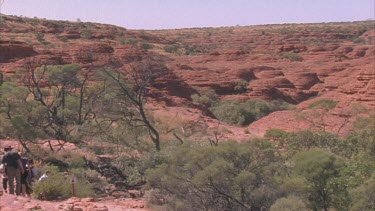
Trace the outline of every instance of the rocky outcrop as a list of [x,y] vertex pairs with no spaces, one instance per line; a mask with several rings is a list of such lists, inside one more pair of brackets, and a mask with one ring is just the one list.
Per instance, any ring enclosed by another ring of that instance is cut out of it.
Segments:
[[15,41],[0,41],[0,63],[10,62],[19,59],[23,58],[37,55],[37,52],[32,48],[34,47],[23,42]]
[[302,90],[306,90],[310,89],[313,86],[318,83],[320,83],[323,81],[320,81],[316,73],[314,72],[302,72],[296,73],[288,72],[285,77],[289,79],[294,86],[298,89]]
[[307,47],[305,45],[301,45],[302,44],[298,45],[283,45],[278,48],[278,51],[281,52],[289,52],[298,53],[303,52],[307,50]]
[[81,37],[80,33],[79,33],[76,31],[70,30],[66,30],[68,31],[65,31],[58,36],[61,39],[80,39]]

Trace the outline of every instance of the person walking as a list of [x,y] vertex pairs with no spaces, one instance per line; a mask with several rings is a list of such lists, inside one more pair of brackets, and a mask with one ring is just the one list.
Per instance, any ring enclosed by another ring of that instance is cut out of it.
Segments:
[[14,179],[16,182],[16,195],[20,195],[21,187],[21,174],[25,173],[24,172],[24,169],[22,164],[20,155],[16,152],[12,151],[13,147],[9,146],[8,146],[4,148],[6,152],[2,159],[1,163],[5,165],[6,167],[7,177],[8,175],[9,194],[14,194]]
[[21,192],[23,196],[26,196],[26,193],[29,197],[30,195],[30,193],[27,193],[27,189],[29,184],[28,185],[28,180],[27,180],[29,173],[27,169],[27,167],[29,164],[29,159],[23,153],[19,152],[20,157],[23,169],[24,169],[24,171],[21,175]]
[[7,167],[3,164],[0,164],[0,175],[2,176],[0,176],[2,180],[2,186],[5,193],[7,193],[8,188],[7,187],[8,180],[5,168]]
[[27,171],[28,171],[27,184],[28,186],[26,188],[26,194],[30,195],[33,191],[32,185],[33,187],[33,182],[34,182],[37,175],[37,171],[35,167],[34,168],[34,163],[33,159],[30,159],[28,164],[26,172]]

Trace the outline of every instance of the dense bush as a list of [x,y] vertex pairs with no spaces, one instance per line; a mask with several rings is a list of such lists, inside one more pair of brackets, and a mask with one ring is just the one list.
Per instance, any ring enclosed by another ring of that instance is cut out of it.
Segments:
[[70,197],[71,196],[71,192],[69,180],[59,173],[59,169],[57,167],[51,166],[45,166],[43,170],[42,170],[44,174],[47,171],[49,171],[48,177],[44,180],[39,182],[36,182],[33,186],[33,195],[34,197],[39,199],[50,200],[65,199]]
[[193,46],[188,45],[190,44],[186,44],[184,45],[185,51],[185,55],[190,55],[195,53],[196,51],[196,46],[195,45]]
[[306,183],[306,195],[309,200],[309,206],[314,210],[327,210],[332,207],[342,210],[346,210],[349,204],[348,198],[349,199],[348,193],[342,173],[346,166],[344,159],[326,150],[315,148],[305,152],[300,152],[294,157],[295,163],[294,170],[296,174],[304,179]]
[[146,43],[141,43],[141,48],[145,50],[148,50],[153,48],[153,45]]
[[201,104],[202,104],[209,107],[213,105],[217,102],[218,98],[214,90],[201,90],[199,94],[193,94],[191,97],[194,103]]
[[132,46],[136,45],[138,41],[137,40],[136,38],[122,38],[120,41],[121,44],[124,45],[132,45]]
[[311,209],[308,209],[304,202],[299,198],[295,196],[291,196],[286,198],[281,198],[276,201],[275,204],[272,205],[270,211],[308,211]]
[[365,183],[351,191],[352,201],[353,201],[352,205],[350,209],[351,211],[374,210],[375,208],[375,175],[373,175],[369,180],[365,181]]
[[[46,200],[59,200],[66,199],[72,196],[72,186],[70,183],[70,176],[66,176],[59,172],[58,168],[53,166],[46,166],[43,168],[43,172],[49,171],[48,177],[45,180],[36,182],[33,186],[33,196],[36,198]],[[79,174],[77,174],[79,177],[76,176],[75,192],[75,196],[80,198],[89,197],[94,197],[94,192],[92,189],[92,185],[83,177]],[[76,173],[77,171],[72,171]],[[79,172],[83,171],[78,171]]]
[[233,90],[238,93],[243,93],[247,91],[248,82],[244,80],[239,80],[234,82]]
[[226,122],[230,124],[238,125],[242,126],[250,124],[250,123],[259,119],[275,111],[282,110],[290,109],[293,107],[289,104],[284,102],[279,101],[275,101],[269,102],[262,100],[250,100],[245,102],[231,101],[223,101],[216,104],[210,108],[211,112],[215,115],[215,117],[222,121]]
[[329,99],[322,99],[310,104],[309,107],[310,108],[312,109],[316,108],[329,109],[327,110],[332,109],[337,106],[337,102]]
[[340,153],[342,149],[341,141],[338,136],[331,133],[321,131],[315,132],[308,130],[300,130],[302,131],[288,133],[284,131],[276,129],[271,129],[266,131],[265,137],[269,138],[277,142],[277,146],[280,150],[284,150],[284,155],[289,158],[293,156],[297,153],[302,150],[306,151],[316,147],[328,149],[333,152]]
[[311,209],[326,209],[335,208],[339,210],[348,210],[350,206],[352,210],[372,210],[368,207],[375,208],[373,201],[371,202],[372,192],[369,192],[373,185],[373,173],[375,169],[375,144],[374,140],[375,134],[374,120],[371,116],[370,118],[359,118],[354,125],[358,127],[356,131],[343,138],[333,134],[321,131],[314,132],[308,130],[290,133],[281,130],[273,129],[266,132],[265,136],[274,141],[282,153],[286,165],[290,166],[291,176],[285,180],[282,188],[287,196],[297,196],[305,200]]
[[180,47],[178,44],[171,44],[173,45],[168,45],[164,46],[164,51],[170,53],[177,53]]
[[35,183],[33,189],[33,194],[35,198],[46,200],[50,200],[65,199],[69,198],[72,194],[71,193],[71,186],[68,179],[66,178],[62,175],[57,173],[53,173],[52,175],[48,176],[48,178],[43,181]]
[[292,61],[302,61],[304,60],[303,57],[296,53],[286,52],[282,52],[281,54],[281,58],[286,59]]
[[216,147],[186,144],[175,149],[167,158],[166,162],[157,168],[147,172],[148,185],[152,190],[153,199],[160,199],[157,203],[165,209],[198,210],[259,210],[270,207],[279,195],[279,187],[275,179],[281,169],[280,160],[276,154],[272,143],[262,140],[255,140],[241,144],[234,142],[227,142],[220,144]]

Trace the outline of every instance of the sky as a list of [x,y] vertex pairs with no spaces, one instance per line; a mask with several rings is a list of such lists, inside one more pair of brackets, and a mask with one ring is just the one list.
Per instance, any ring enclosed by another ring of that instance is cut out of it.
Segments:
[[19,16],[44,18],[58,20],[66,20],[75,21],[79,18],[82,22],[93,22],[106,23],[120,26],[131,29],[164,29],[185,28],[202,27],[241,26],[265,24],[330,22],[353,21],[374,19],[375,4],[375,0],[5,0],[1,7],[1,13],[8,15],[15,15]]

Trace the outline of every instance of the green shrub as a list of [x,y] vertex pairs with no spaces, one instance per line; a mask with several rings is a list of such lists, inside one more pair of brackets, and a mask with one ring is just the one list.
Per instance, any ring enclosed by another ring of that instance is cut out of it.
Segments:
[[317,108],[321,108],[329,110],[334,108],[335,106],[336,108],[337,102],[329,99],[322,99],[310,104],[309,107],[311,109]]
[[95,171],[87,169],[81,168],[77,168],[75,169],[71,169],[71,173],[75,178],[76,179],[75,188],[76,197],[81,198],[93,197],[95,196],[94,192],[93,187],[94,184],[101,185],[101,186],[107,183],[99,178],[100,174]]
[[295,132],[290,132],[290,133],[283,131],[279,129],[271,129],[266,131],[265,137],[276,142],[278,147],[284,151],[286,157],[291,157],[300,151],[305,151],[310,149],[316,147],[327,149],[333,152],[338,153],[342,150],[341,142],[338,136],[328,132],[320,131],[315,132],[310,130],[303,130]]
[[374,202],[375,196],[375,173],[370,179],[360,186],[356,188],[351,191],[352,199],[352,204],[350,210],[355,211],[374,210],[375,206],[375,200]]
[[304,60],[303,57],[296,53],[286,52],[282,52],[281,54],[281,58],[290,60],[291,61],[302,61]]
[[132,38],[122,38],[120,41],[121,44],[124,45],[132,45],[132,46],[136,45],[138,41],[136,40],[138,39]]
[[233,90],[238,93],[243,93],[247,91],[248,82],[244,80],[239,80],[234,82]]
[[[211,111],[217,119],[233,125],[240,125],[238,126],[246,125],[247,122],[251,122],[255,120],[254,119],[245,109],[242,103],[240,103],[236,101],[225,101],[219,103],[213,107],[210,108]],[[251,118],[251,120],[246,120],[247,117]]]
[[259,210],[263,209],[268,210],[279,195],[279,188],[274,176],[279,169],[278,159],[271,142],[260,140],[253,140],[242,144],[234,142],[224,142],[214,147],[188,143],[178,147],[166,157],[166,163],[161,165],[154,169],[147,171],[147,183],[152,191],[151,194],[156,194],[156,196],[150,198],[161,207],[166,204],[174,210],[180,209],[183,210]]
[[223,101],[216,104],[210,108],[211,111],[217,119],[226,122],[230,124],[243,126],[251,123],[275,111],[291,109],[293,107],[289,104],[284,102],[279,101],[275,101],[269,102],[262,100],[250,100],[245,102],[231,101]]
[[[46,200],[59,200],[66,199],[72,196],[72,185],[70,184],[70,180],[71,176],[65,176],[59,171],[58,167],[54,166],[43,166],[42,173],[49,171],[48,177],[45,180],[36,182],[33,186],[33,196],[36,198]],[[90,197],[94,197],[94,192],[91,185],[88,181],[88,175],[93,175],[90,170],[88,171],[82,168],[80,169],[72,169],[72,174],[76,177],[75,190],[75,196],[81,198]]]
[[164,51],[170,53],[177,53],[180,47],[178,44],[174,44],[172,45],[168,45],[164,46]]
[[184,46],[185,50],[185,55],[189,55],[195,53],[196,51],[196,46],[190,46],[189,44],[185,44]]
[[80,33],[81,36],[85,39],[91,39],[92,37],[92,31],[88,28],[84,28],[86,29],[83,29]]
[[145,50],[148,50],[153,48],[153,45],[146,43],[141,43],[141,46],[140,47]]
[[307,197],[309,201],[309,207],[315,210],[327,210],[330,208],[336,208],[339,210],[347,210],[349,203],[349,197],[346,184],[347,183],[346,178],[342,178],[342,172],[345,168],[346,164],[344,159],[324,149],[314,148],[306,152],[299,152],[294,158],[294,167],[293,169],[296,174],[301,177],[307,182],[306,191]]
[[85,166],[85,161],[80,153],[76,153],[70,152],[67,154],[63,155],[64,159],[64,161],[68,163],[70,169],[71,168],[81,168]]
[[39,20],[38,20],[34,18],[35,19],[31,19],[30,22],[31,25],[36,26],[40,24]]
[[50,167],[46,169],[51,169],[47,179],[40,182],[36,182],[33,187],[33,196],[38,199],[50,200],[65,199],[70,197],[71,195],[71,186],[68,179],[51,167]]
[[36,32],[35,37],[40,43],[45,45],[48,44],[49,44],[44,38],[44,34],[42,33],[37,33]]
[[145,174],[147,170],[152,169],[161,164],[165,162],[165,155],[155,151],[145,153],[140,156],[120,156],[111,162],[116,166],[126,175],[127,175],[127,180],[126,182],[131,185],[133,184],[137,184],[141,183],[145,181]]
[[218,99],[218,98],[214,90],[203,90],[198,94],[193,94],[191,97],[194,103],[206,105],[204,106],[212,106]]
[[362,38],[358,37],[353,37],[355,38],[352,38],[353,43],[357,43],[356,44],[360,43],[364,43],[366,41]]
[[63,42],[67,42],[68,40],[68,38],[64,36],[56,36],[56,38]]
[[270,211],[308,211],[311,209],[308,209],[305,203],[299,198],[295,196],[290,196],[286,198],[281,198],[276,201],[275,204],[272,205]]

